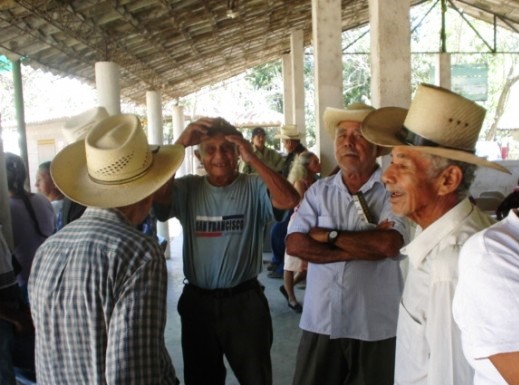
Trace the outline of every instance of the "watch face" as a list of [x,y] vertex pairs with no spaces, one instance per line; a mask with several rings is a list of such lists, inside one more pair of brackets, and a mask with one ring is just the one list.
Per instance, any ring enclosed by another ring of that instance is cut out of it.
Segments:
[[334,239],[337,238],[338,234],[338,231],[334,230],[333,230],[331,231],[330,231],[329,235],[330,239]]

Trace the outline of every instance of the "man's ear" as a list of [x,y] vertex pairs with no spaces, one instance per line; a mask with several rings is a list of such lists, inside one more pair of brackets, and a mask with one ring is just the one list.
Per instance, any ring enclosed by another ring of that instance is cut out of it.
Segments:
[[463,179],[463,173],[462,169],[458,166],[454,165],[450,165],[443,170],[439,176],[437,180],[439,184],[438,193],[439,196],[446,195],[456,191]]
[[201,156],[200,151],[199,149],[195,149],[194,152],[195,155],[198,160],[201,161]]

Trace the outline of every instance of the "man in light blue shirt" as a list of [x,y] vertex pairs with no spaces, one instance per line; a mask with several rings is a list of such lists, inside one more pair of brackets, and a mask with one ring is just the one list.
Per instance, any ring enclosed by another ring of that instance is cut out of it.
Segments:
[[287,252],[308,261],[307,285],[300,325],[303,331],[297,358],[294,385],[318,384],[337,385],[341,384],[390,385],[393,380],[396,329],[399,301],[403,286],[399,265],[399,250],[407,239],[405,220],[399,219],[391,213],[388,194],[380,179],[381,171],[375,160],[384,150],[366,141],[360,133],[361,122],[374,109],[363,104],[354,104],[344,110],[327,108],[323,118],[328,130],[335,140],[335,156],[340,169],[339,173],[314,183],[307,192],[288,229]]

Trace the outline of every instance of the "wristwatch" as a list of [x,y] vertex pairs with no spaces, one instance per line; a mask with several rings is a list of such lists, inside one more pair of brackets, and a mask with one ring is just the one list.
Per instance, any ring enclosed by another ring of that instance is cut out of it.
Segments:
[[339,235],[339,231],[337,230],[330,230],[328,233],[327,239],[329,244],[331,245],[335,244],[336,241]]

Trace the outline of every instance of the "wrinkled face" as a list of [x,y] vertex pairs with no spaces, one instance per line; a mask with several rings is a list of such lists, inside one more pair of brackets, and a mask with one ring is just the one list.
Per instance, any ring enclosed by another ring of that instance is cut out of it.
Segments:
[[265,147],[265,142],[266,138],[265,135],[261,134],[259,135],[257,135],[252,138],[252,145],[261,150]]
[[435,205],[438,199],[437,188],[437,181],[440,176],[431,177],[431,160],[420,152],[414,151],[403,146],[393,148],[391,155],[392,160],[390,164],[383,174],[382,179],[391,195],[390,200],[392,207],[392,211],[399,216],[407,216],[418,224],[428,214]]
[[299,143],[299,141],[290,139],[283,139],[282,141],[285,149],[287,153],[289,153],[293,152]]
[[342,171],[356,171],[365,170],[372,172],[376,162],[377,152],[377,147],[366,140],[361,133],[361,124],[357,122],[345,121],[339,123],[336,133],[335,140],[335,154],[336,160]]
[[307,166],[308,170],[316,174],[320,173],[321,169],[321,167],[320,162],[318,157],[314,155],[314,156],[311,157]]
[[35,186],[37,189],[37,191],[47,197],[54,191],[55,187],[55,186],[49,173],[45,170],[38,170],[38,171],[36,175],[36,181]]
[[219,134],[205,139],[200,145],[200,159],[209,178],[214,178],[231,177],[236,173],[238,160],[238,155],[236,147],[234,144],[226,140],[224,134]]

